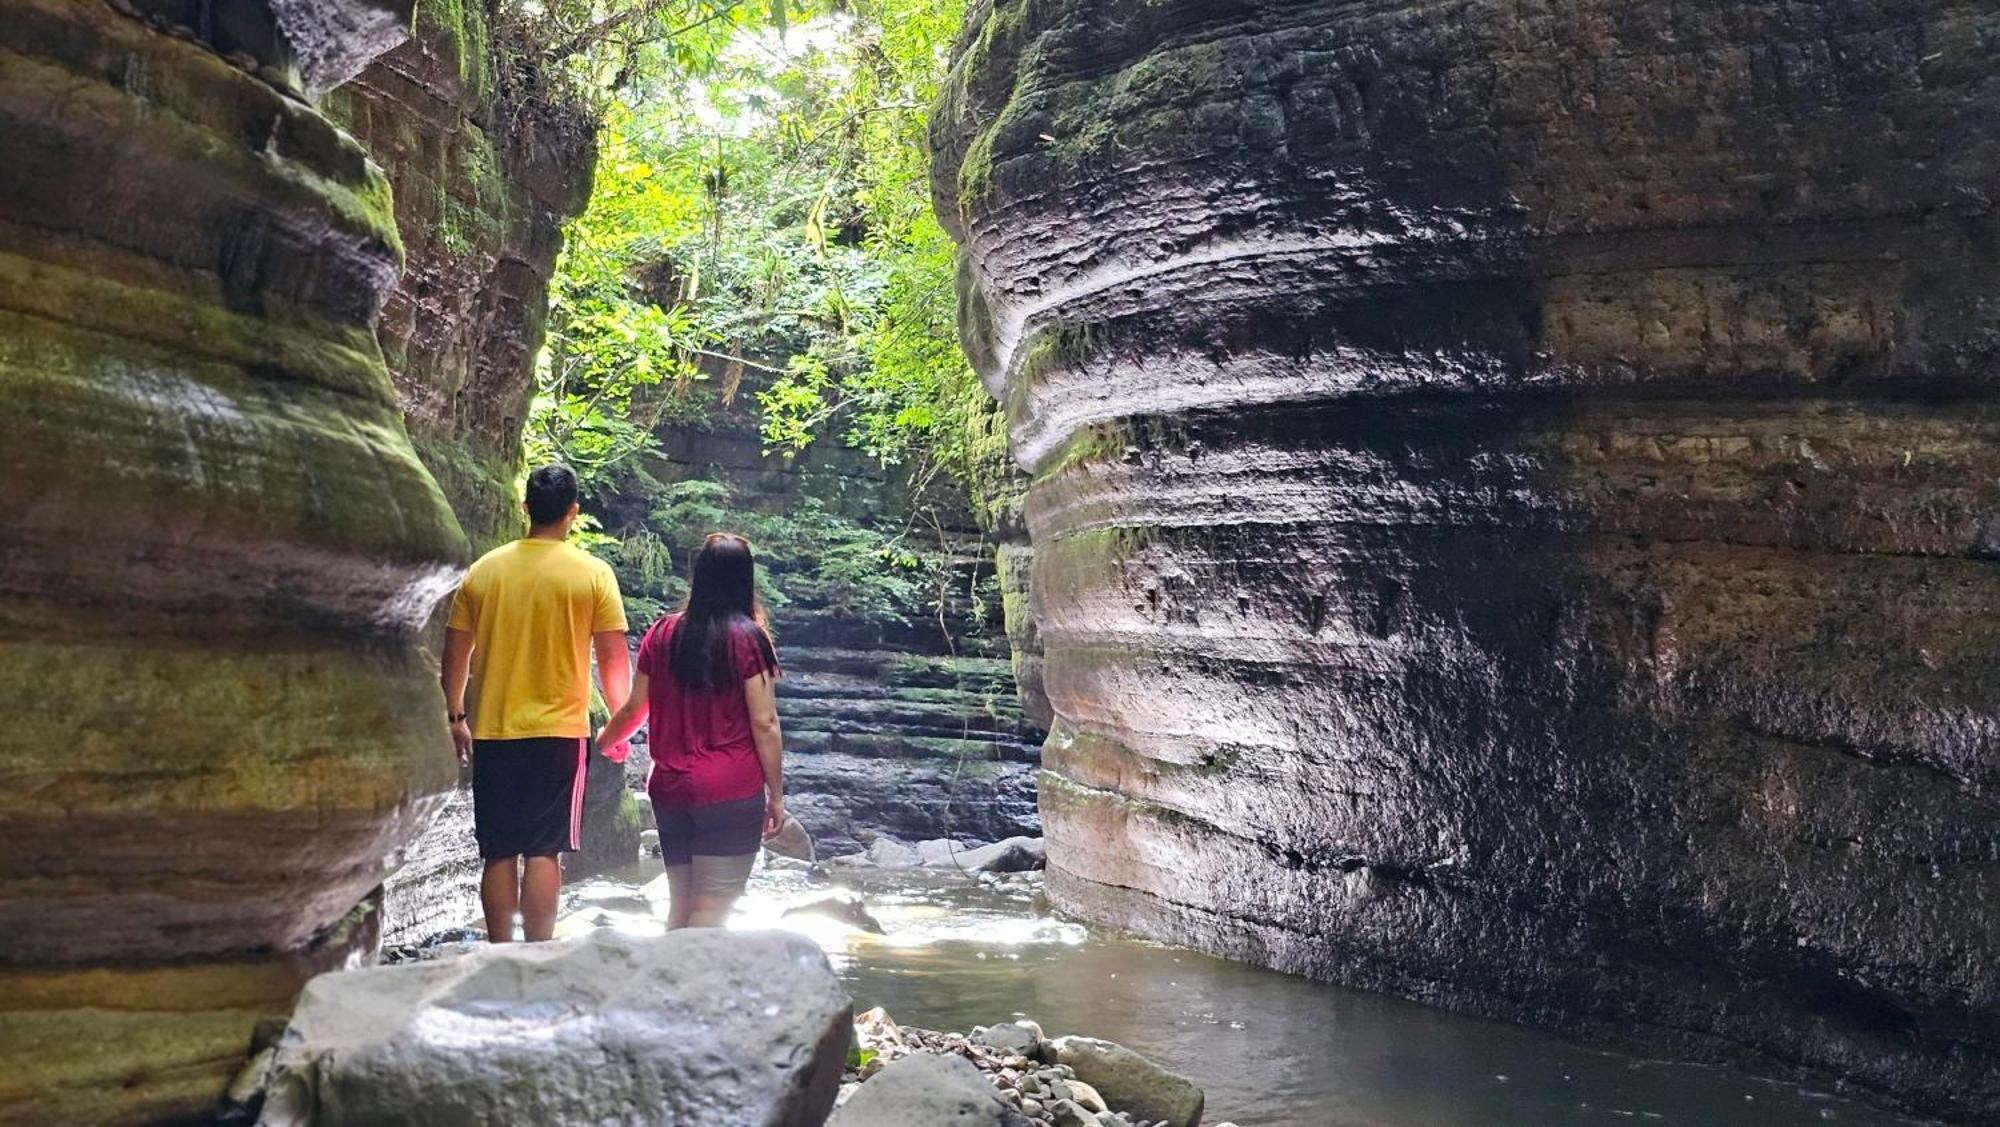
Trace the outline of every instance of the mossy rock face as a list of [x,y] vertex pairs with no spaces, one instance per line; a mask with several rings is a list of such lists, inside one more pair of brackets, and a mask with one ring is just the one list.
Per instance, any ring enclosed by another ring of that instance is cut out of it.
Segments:
[[1056,904],[1164,939],[1473,1011],[1659,1044],[1678,1054],[1805,1065],[1945,1119],[2000,1119],[2000,963],[1994,788],[2000,785],[2000,585],[1999,240],[2000,8],[1935,0],[1355,4],[1338,0],[976,0],[933,126],[934,197],[961,246],[961,334],[1026,472],[1030,581],[1006,583],[1010,624],[1027,608],[1055,721],[1041,791]]
[[394,187],[395,220],[406,255],[406,269],[385,300],[377,331],[406,421],[424,463],[440,484],[477,550],[483,550],[523,532],[516,484],[536,356],[542,344],[550,284],[566,221],[581,212],[592,184],[595,152],[589,118],[575,109],[544,105],[521,107],[501,103],[494,54],[498,47],[485,5],[464,0],[418,0],[412,37],[327,98],[325,112],[352,133]]
[[149,1006],[139,995],[92,996],[106,974],[152,990],[151,967],[197,976],[301,954],[379,886],[397,849],[421,828],[452,771],[433,668],[416,635],[469,556],[464,534],[408,439],[372,328],[401,259],[387,182],[357,144],[294,96],[228,63],[201,43],[161,33],[105,4],[19,0],[0,7],[0,134],[8,137],[8,174],[0,179],[0,406],[10,422],[0,457],[0,679],[17,697],[14,720],[0,730],[0,834],[13,860],[0,877],[0,960],[12,975],[65,975],[75,990],[0,984],[0,1058],[22,1062],[41,1091],[0,1090],[0,1117],[70,1121],[195,1115],[213,1103],[258,1014],[282,1011],[301,974],[244,1001]]

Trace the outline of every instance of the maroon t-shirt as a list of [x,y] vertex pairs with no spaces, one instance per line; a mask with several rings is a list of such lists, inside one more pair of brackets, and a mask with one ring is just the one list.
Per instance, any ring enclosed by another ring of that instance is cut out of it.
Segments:
[[[670,672],[672,638],[682,616],[676,612],[657,621],[644,637],[637,658],[637,670],[648,677],[649,737],[648,748],[652,761],[647,790],[655,805],[683,807],[710,805],[755,797],[763,791],[764,776],[757,754],[747,705],[741,683],[720,691],[687,691]],[[730,638],[732,667],[744,681],[776,666],[766,660],[767,644],[760,627],[744,618],[735,621]]]

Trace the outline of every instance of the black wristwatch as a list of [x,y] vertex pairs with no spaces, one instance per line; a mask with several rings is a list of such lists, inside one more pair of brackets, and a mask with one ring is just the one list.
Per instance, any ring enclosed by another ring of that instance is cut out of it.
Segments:
[[465,712],[451,713],[448,712],[447,717],[448,723],[455,724],[467,720],[469,713]]

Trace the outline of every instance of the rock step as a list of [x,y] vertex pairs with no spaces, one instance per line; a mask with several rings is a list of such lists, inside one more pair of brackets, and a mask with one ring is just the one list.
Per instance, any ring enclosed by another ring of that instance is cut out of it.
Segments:
[[794,647],[785,649],[780,655],[788,672],[809,673],[840,673],[891,686],[936,687],[1012,693],[1013,687],[1012,663],[1006,658],[978,656],[932,656],[893,651],[814,647]]
[[795,696],[782,698],[782,715],[790,726],[826,726],[851,723],[874,729],[901,727],[935,729],[946,735],[964,732],[1021,732],[1020,713],[990,712],[973,702],[941,703],[902,700],[892,696],[875,699]]
[[787,728],[786,741],[787,752],[806,755],[837,753],[871,759],[969,760],[1037,764],[1041,757],[1039,746],[1000,738],[962,738],[889,732],[832,731]]

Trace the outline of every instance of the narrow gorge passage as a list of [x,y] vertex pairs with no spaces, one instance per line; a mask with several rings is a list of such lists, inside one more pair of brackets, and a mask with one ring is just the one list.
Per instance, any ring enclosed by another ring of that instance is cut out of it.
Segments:
[[[584,490],[573,542],[617,576],[633,638],[687,597],[690,554],[715,530],[747,536],[779,653],[789,807],[816,841],[820,865],[760,867],[736,929],[800,932],[755,947],[812,983],[823,1028],[778,1030],[813,1123],[887,1071],[861,1059],[871,1006],[939,1032],[1039,1017],[1055,1033],[1113,1037],[1206,1091],[1208,1124],[1989,1122],[2000,1118],[2000,296],[2000,5],[1969,0],[0,0],[0,682],[18,704],[0,747],[0,1123],[248,1122],[264,1112],[296,999],[463,973],[463,1011],[508,1016],[539,988],[596,1022],[620,989],[523,969],[669,950],[644,753],[590,761],[557,946],[506,953],[483,943],[468,776],[456,774],[437,685],[441,611],[474,558],[521,535],[524,471],[565,462]],[[590,1041],[639,1095],[677,1104],[757,1051],[672,1052]],[[419,1122],[536,1085],[404,1074]],[[1047,873],[959,873],[954,849],[1010,838],[1001,854]],[[1030,1123],[1124,1127],[1117,1109],[1049,1103]],[[973,1085],[1009,1127],[1028,1105],[1018,1077]],[[708,1001],[751,1015],[754,966]],[[562,1123],[611,1117],[581,1084]]]

